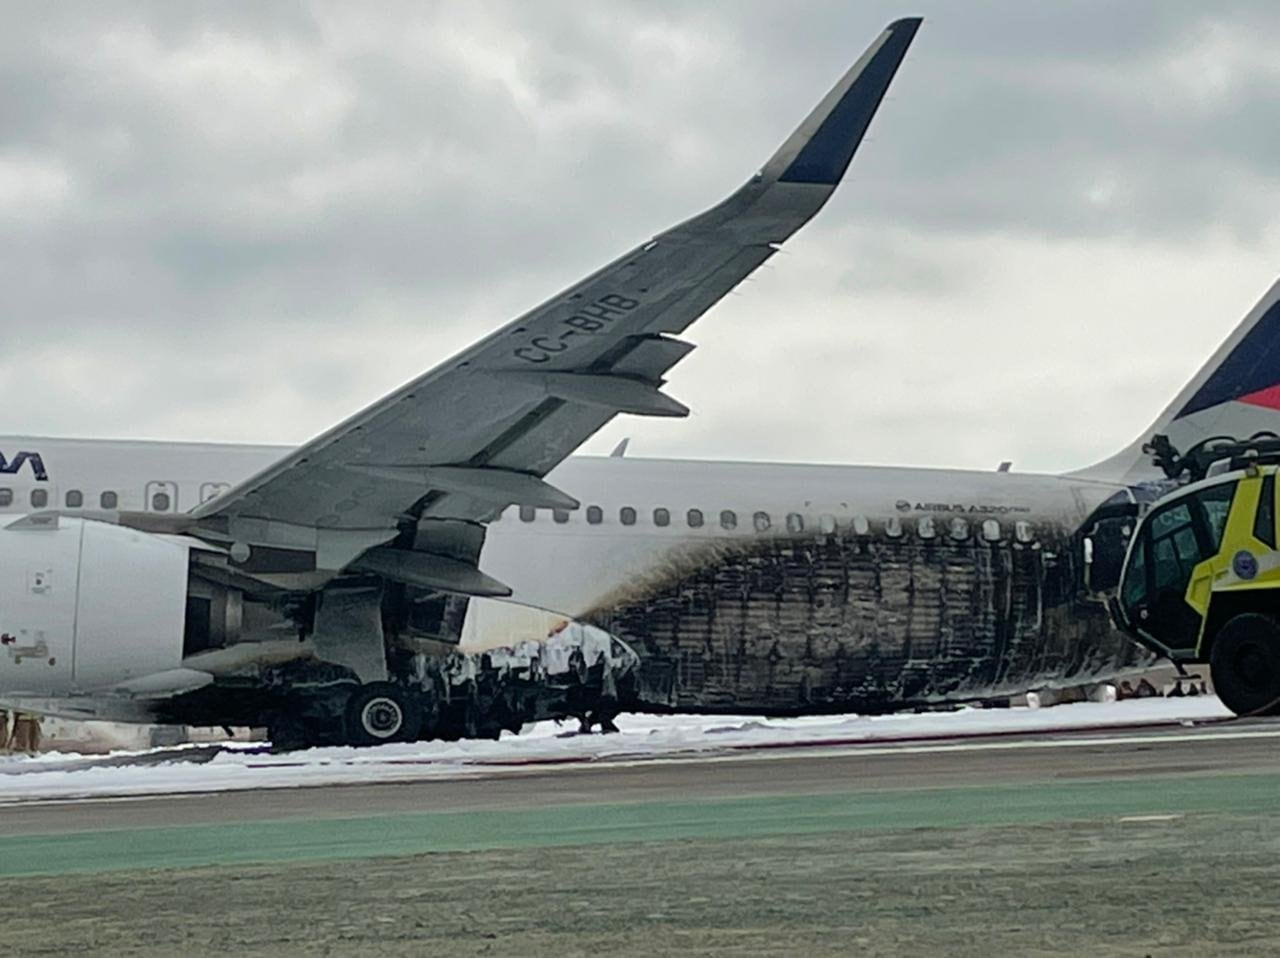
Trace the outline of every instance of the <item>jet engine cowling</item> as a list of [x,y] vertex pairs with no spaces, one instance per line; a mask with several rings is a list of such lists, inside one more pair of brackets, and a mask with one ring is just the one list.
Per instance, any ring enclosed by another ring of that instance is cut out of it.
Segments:
[[181,666],[190,549],[183,541],[96,521],[38,514],[0,528],[0,695],[45,694],[105,690]]

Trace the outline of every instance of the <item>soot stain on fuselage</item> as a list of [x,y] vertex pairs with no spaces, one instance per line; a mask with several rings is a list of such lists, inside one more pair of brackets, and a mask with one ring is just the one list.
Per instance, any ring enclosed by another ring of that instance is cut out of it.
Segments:
[[1150,656],[1112,627],[1102,602],[1087,595],[1076,531],[1042,525],[1030,541],[938,536],[839,533],[780,534],[743,543],[723,541],[671,553],[661,570],[614,593],[581,618],[627,642],[640,656],[640,693],[643,707],[684,711],[789,714],[844,711],[883,712],[912,706],[1000,697],[1033,688],[1098,681],[1148,665]]

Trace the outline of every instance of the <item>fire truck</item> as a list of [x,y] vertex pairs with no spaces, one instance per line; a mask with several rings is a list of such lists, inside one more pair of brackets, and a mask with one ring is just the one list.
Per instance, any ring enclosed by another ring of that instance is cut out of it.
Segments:
[[1222,702],[1237,715],[1280,714],[1280,552],[1277,548],[1277,473],[1280,469],[1280,438],[1268,432],[1243,441],[1223,436],[1205,440],[1182,455],[1158,435],[1147,448],[1169,478],[1185,483],[1156,500],[1134,528],[1110,608],[1116,624],[1138,642],[1180,667],[1208,664],[1213,685]]

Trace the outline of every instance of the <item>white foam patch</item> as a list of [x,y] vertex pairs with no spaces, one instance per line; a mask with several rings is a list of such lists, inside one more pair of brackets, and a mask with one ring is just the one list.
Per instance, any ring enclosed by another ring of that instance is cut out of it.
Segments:
[[[496,774],[528,769],[530,765],[672,758],[767,748],[872,744],[1167,724],[1229,718],[1231,713],[1213,696],[1200,697],[1071,704],[1039,709],[963,709],[953,712],[866,717],[849,715],[780,719],[732,716],[621,716],[618,735],[569,735],[572,724],[539,723],[518,736],[504,735],[500,741],[430,742],[359,749],[343,747],[320,748],[278,755],[266,754],[236,743],[203,764],[179,759],[183,749],[124,752],[90,758],[62,753],[0,758],[0,802],[11,802],[386,782]],[[167,752],[176,758],[156,764],[106,766],[103,762],[155,758]],[[193,756],[210,746],[187,746]]]

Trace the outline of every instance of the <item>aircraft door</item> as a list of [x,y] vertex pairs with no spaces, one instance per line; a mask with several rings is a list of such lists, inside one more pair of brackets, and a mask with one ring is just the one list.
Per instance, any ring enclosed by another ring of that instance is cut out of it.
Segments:
[[144,491],[145,510],[149,512],[176,512],[179,508],[178,486],[175,481],[148,481]]

